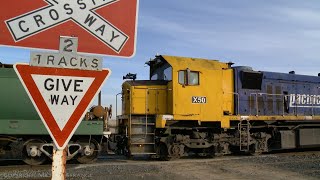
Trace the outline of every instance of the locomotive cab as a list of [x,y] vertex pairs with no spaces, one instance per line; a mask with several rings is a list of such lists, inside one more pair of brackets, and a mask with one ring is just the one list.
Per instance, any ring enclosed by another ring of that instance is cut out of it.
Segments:
[[[233,72],[227,63],[222,63],[218,61],[168,56],[156,56],[156,58],[146,63],[150,66],[150,80],[144,81],[128,81],[124,82],[122,91],[123,97],[123,115],[142,114],[152,114],[157,116],[157,128],[164,128],[166,121],[170,120],[185,121],[197,121],[195,123],[220,121],[226,114],[230,115],[234,114],[233,91]],[[221,126],[228,126],[227,123]]]

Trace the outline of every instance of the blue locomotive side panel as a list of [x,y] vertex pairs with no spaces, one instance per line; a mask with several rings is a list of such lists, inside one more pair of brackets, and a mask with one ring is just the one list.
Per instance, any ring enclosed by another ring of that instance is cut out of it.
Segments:
[[244,115],[300,115],[304,116],[319,115],[320,113],[320,77],[315,76],[299,75],[292,73],[284,74],[286,73],[265,72],[255,71],[248,67],[234,67],[235,79],[235,105],[237,114]]

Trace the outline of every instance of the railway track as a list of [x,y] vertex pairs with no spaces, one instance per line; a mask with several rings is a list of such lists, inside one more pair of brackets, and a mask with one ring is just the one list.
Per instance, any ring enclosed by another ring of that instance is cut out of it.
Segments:
[[[320,151],[307,151],[305,152],[286,152],[266,154],[258,156],[249,156],[237,155],[212,158],[200,158],[192,157],[180,159],[172,161],[164,161],[150,160],[143,157],[132,160],[119,156],[112,156],[106,157],[102,156],[93,164],[79,164],[71,162],[67,164],[67,179],[126,179],[130,178],[137,179],[158,179],[162,178],[189,179],[204,179],[202,178],[217,179],[268,179],[272,178],[281,179],[320,179]],[[24,178],[33,179],[50,179],[51,173],[51,164],[47,164],[39,166],[24,165],[19,161],[0,161],[0,179],[20,179]]]
[[[172,164],[189,163],[193,162],[194,163],[205,162],[203,163],[214,162],[224,161],[241,160],[247,160],[261,158],[273,158],[282,159],[282,161],[277,163],[290,163],[290,161],[283,161],[283,157],[298,156],[306,156],[304,157],[313,156],[320,156],[320,151],[296,151],[294,152],[282,151],[280,152],[276,152],[264,154],[256,156],[244,155],[232,155],[210,158],[201,157],[195,156],[191,156],[179,159],[168,161],[162,161],[155,159],[151,159],[147,156],[143,156],[137,157],[133,159],[127,159],[126,157],[117,155],[110,155],[100,156],[95,163],[89,164],[81,164],[75,161],[68,161],[67,166],[80,168],[83,167],[92,167],[102,165],[116,165],[125,164],[129,165],[136,164]],[[51,167],[51,162],[48,162],[42,165],[36,166],[32,166],[26,164],[20,160],[2,160],[0,163],[0,171],[6,168],[25,167],[42,168]],[[320,159],[311,159],[309,160],[300,160],[303,161],[320,161]],[[267,161],[266,164],[270,164]]]

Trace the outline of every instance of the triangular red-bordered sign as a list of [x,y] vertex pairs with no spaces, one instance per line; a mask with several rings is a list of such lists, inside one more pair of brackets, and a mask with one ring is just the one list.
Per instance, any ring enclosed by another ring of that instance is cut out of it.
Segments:
[[[89,106],[92,102],[94,98],[100,90],[103,84],[111,72],[109,69],[104,69],[101,71],[79,70],[75,69],[51,68],[43,67],[30,66],[26,64],[15,64],[14,68],[20,80],[28,94],[40,117],[52,138],[55,144],[58,149],[64,149],[72,136],[79,125],[87,110]],[[92,79],[91,83],[87,87],[86,91],[87,92],[83,91],[83,97],[78,103],[73,112],[70,113],[70,117],[62,126],[57,123],[58,121],[53,117],[55,117],[47,103],[48,99],[45,100],[43,94],[45,89],[41,89],[42,92],[40,92],[39,87],[36,76],[41,78],[42,77],[55,77],[71,79],[74,78],[82,79],[88,78]]]

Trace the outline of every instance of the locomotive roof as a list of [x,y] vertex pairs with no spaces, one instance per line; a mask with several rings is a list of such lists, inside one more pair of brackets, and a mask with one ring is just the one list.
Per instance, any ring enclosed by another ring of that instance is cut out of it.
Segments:
[[239,73],[244,72],[255,73],[259,73],[263,74],[263,78],[266,79],[270,79],[282,81],[281,80],[296,82],[307,82],[316,83],[320,83],[320,77],[318,76],[308,75],[298,74],[294,74],[279,72],[261,71],[256,71],[251,68],[252,67],[239,66],[237,67],[232,67]]
[[130,80],[125,82],[131,85],[136,86],[151,85],[165,85],[169,82],[168,81],[160,80],[155,80],[151,81],[147,80],[136,80],[134,81]]
[[183,57],[176,56],[160,55],[162,56],[157,56],[156,59],[159,58],[161,58],[167,61],[174,69],[178,68],[179,69],[187,69],[185,68],[193,69],[197,69],[201,70],[208,69],[206,70],[221,69],[225,69],[229,67],[228,63],[219,62],[218,60],[211,60],[199,58]]

